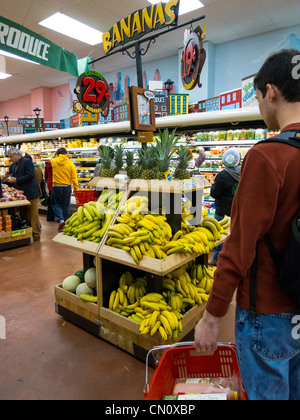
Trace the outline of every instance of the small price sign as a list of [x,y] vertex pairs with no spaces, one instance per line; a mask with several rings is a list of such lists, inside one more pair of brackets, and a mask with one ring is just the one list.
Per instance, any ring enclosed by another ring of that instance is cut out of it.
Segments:
[[102,113],[106,109],[107,109],[110,103],[110,93],[109,88],[107,82],[103,76],[99,73],[94,71],[87,71],[80,76],[77,81],[76,87],[74,92],[77,96],[78,101],[79,101],[83,108],[92,113]]

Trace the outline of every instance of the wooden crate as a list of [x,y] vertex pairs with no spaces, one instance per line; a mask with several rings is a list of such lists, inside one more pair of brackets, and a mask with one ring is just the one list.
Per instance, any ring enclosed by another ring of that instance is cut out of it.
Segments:
[[53,238],[52,242],[61,246],[81,252],[85,253],[86,254],[95,256],[99,253],[98,252],[100,245],[99,243],[96,243],[88,241],[78,241],[77,238],[65,235],[63,233],[59,233]]
[[70,311],[91,322],[99,321],[99,306],[93,303],[85,302],[78,297],[77,295],[64,290],[62,287],[62,283],[61,285],[55,286],[55,299],[58,305],[69,310]]
[[[100,308],[100,322],[101,320],[100,335],[101,338],[122,349],[142,360],[145,360],[146,355],[153,347],[168,344],[173,344],[173,341],[164,342],[158,332],[152,338],[149,334],[142,336],[139,331],[140,324],[105,308]],[[205,309],[205,305],[200,306],[202,307],[196,306],[194,307],[184,315],[182,320],[183,330],[178,337],[178,342],[185,341],[186,338],[191,332],[202,317]]]

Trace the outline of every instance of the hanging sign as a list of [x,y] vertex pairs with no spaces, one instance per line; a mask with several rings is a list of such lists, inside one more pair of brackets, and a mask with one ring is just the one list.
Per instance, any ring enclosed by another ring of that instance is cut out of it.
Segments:
[[182,54],[181,65],[181,70],[183,85],[186,90],[193,90],[197,85],[202,88],[202,84],[200,82],[200,75],[204,64],[206,59],[206,52],[203,47],[203,41],[206,35],[205,30],[205,26],[203,31],[199,26],[194,32],[189,29],[185,30],[184,49]]
[[92,113],[101,113],[109,106],[110,102],[110,93],[109,88],[107,82],[104,77],[100,74],[94,71],[87,71],[80,76],[77,81],[76,87],[74,91],[80,104],[81,104],[83,108]]
[[71,52],[64,49],[55,44],[38,34],[33,32],[28,29],[1,16],[0,17],[0,49],[40,64],[66,72],[74,76],[78,77],[78,71],[77,56]]
[[146,34],[153,31],[158,30],[164,27],[173,26],[177,26],[178,21],[180,0],[172,0],[167,3],[161,2],[135,12],[114,25],[109,31],[103,34],[103,42],[104,50],[106,54],[112,51],[113,49],[130,41],[137,40]]

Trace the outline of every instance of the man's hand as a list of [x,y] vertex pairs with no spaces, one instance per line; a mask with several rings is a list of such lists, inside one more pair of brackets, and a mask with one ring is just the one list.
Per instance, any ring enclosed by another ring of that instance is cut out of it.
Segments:
[[202,352],[215,352],[217,349],[217,345],[219,333],[219,326],[221,319],[216,317],[205,311],[203,317],[196,326],[195,329],[194,337],[196,350]]
[[17,181],[15,177],[9,177],[8,179],[7,177],[7,182],[11,184],[13,184],[17,183]]

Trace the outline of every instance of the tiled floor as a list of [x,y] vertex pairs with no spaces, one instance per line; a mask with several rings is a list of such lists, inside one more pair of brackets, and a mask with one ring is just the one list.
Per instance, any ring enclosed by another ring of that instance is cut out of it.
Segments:
[[0,253],[0,315],[6,319],[6,340],[0,340],[0,400],[87,400],[91,399],[108,400],[112,399],[129,400],[143,400],[143,390],[145,379],[145,365],[129,354],[69,323],[55,313],[54,286],[60,283],[66,277],[82,267],[82,258],[80,253],[53,244],[51,240],[57,233],[57,223],[48,223],[42,215],[41,220],[43,227],[41,241],[34,244]]

